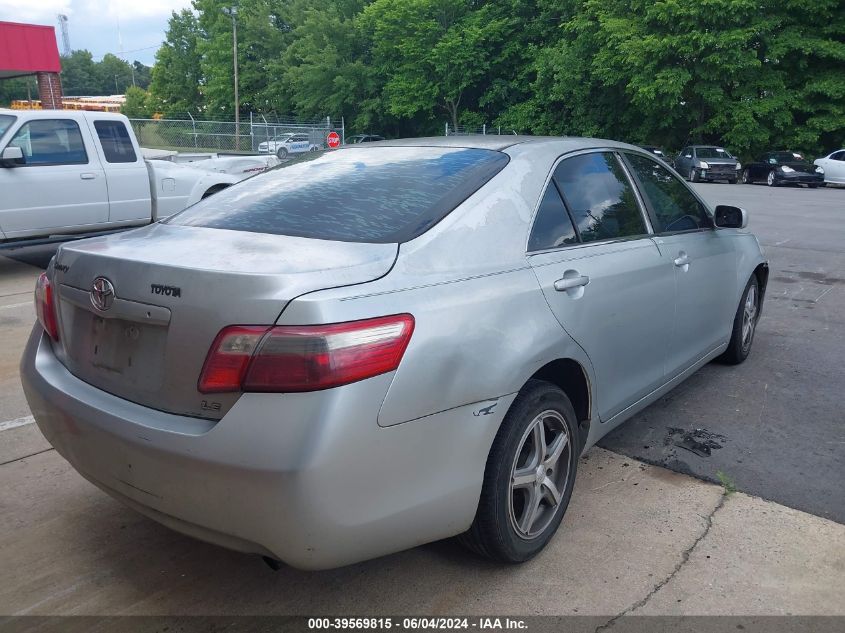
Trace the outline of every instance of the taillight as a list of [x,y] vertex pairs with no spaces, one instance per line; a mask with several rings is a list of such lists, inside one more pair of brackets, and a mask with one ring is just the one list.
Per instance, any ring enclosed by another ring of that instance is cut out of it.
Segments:
[[58,341],[59,336],[54,291],[52,284],[48,278],[46,273],[42,272],[37,279],[35,290],[35,304],[38,320],[46,332],[53,340]]
[[297,326],[232,326],[225,328],[217,335],[205,363],[199,380],[198,389],[202,393],[241,391],[266,392],[300,392],[326,389],[358,381],[392,371],[398,367],[414,328],[414,319],[409,313],[358,321],[325,325]]

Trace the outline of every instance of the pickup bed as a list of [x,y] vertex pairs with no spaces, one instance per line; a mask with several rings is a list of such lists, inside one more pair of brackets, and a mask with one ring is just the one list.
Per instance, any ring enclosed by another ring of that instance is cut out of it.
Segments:
[[60,110],[27,111],[0,109],[0,245],[74,234],[86,234],[148,224],[172,215],[201,199],[272,165],[265,156],[203,161],[202,167],[165,160],[145,160],[127,117],[119,114]]

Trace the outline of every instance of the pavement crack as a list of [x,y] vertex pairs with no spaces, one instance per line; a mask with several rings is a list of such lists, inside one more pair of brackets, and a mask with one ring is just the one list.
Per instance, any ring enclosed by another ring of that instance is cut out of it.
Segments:
[[643,606],[658,592],[674,578],[681,569],[685,566],[694,550],[707,535],[713,526],[713,519],[716,513],[723,507],[726,500],[730,493],[723,493],[716,505],[706,518],[706,524],[700,535],[694,540],[692,544],[681,553],[681,559],[667,576],[659,582],[655,584],[649,592],[641,599],[628,607],[595,629],[595,633],[599,633],[607,630],[613,627],[616,621]]
[[0,462],[0,466],[2,466],[14,463],[43,453],[55,450],[54,448],[48,448],[40,451],[14,459],[3,462]]

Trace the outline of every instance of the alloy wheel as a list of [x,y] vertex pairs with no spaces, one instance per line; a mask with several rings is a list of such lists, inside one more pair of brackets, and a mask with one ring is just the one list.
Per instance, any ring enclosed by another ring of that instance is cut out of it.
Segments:
[[546,410],[534,418],[524,433],[511,469],[511,481],[509,493],[509,514],[512,526],[521,538],[529,540],[539,537],[554,519],[568,482],[571,461],[573,457],[573,449],[564,419],[556,410]]
[[774,171],[770,171],[767,177],[767,185],[770,186],[774,186],[775,182]]
[[756,320],[758,309],[758,294],[756,284],[750,284],[743,309],[742,326],[742,347],[743,351],[747,351],[750,347],[753,337],[756,325]]

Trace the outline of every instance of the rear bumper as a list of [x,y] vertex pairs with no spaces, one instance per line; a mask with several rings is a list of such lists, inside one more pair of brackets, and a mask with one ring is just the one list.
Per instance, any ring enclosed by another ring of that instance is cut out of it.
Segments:
[[472,416],[473,404],[388,428],[378,427],[377,413],[393,375],[388,374],[329,391],[306,394],[244,394],[219,423],[165,413],[115,397],[74,377],[55,357],[51,343],[36,324],[20,365],[25,393],[38,426],[57,451],[86,478],[131,507],[176,530],[236,550],[268,555],[303,569],[331,568],[386,554],[466,531],[475,514],[489,446],[513,397],[506,397],[493,415]]

